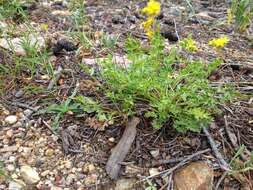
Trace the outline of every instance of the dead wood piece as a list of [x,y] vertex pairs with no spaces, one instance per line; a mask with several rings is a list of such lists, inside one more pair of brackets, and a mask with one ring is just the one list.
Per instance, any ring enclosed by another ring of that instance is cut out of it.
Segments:
[[139,118],[135,117],[134,117],[128,122],[122,137],[119,142],[113,150],[107,162],[106,167],[106,171],[112,179],[117,179],[121,166],[121,164],[124,160],[126,156],[129,151],[134,140],[136,135],[136,127],[139,123],[140,122]]
[[153,163],[146,165],[149,167],[153,167],[167,164],[171,164],[180,162],[186,159],[188,157],[186,156],[182,156],[184,157],[175,158],[160,160],[156,161]]
[[205,134],[207,138],[212,150],[215,155],[215,156],[218,160],[221,168],[222,169],[226,171],[227,171],[231,170],[229,168],[229,164],[225,161],[223,157],[219,151],[215,142],[208,130],[208,129],[204,127],[203,130],[203,131]]

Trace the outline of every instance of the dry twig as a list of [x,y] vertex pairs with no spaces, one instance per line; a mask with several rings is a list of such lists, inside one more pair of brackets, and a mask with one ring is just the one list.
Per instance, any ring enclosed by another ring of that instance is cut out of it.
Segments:
[[207,137],[209,143],[213,152],[214,152],[215,156],[218,160],[221,168],[226,171],[230,171],[229,166],[229,164],[225,161],[223,157],[219,151],[215,142],[208,130],[208,129],[204,127],[203,130],[203,131]]
[[208,148],[209,149],[202,150],[195,153],[186,157],[186,158],[173,167],[169,169],[168,169],[156,174],[148,176],[141,180],[141,182],[156,177],[160,175],[168,176],[169,175],[174,171],[179,168],[185,165],[189,161],[193,158],[200,155],[208,152],[212,150]]

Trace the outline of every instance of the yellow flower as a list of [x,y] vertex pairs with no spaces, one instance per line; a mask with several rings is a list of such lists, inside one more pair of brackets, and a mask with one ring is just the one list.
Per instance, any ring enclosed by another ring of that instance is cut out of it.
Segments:
[[229,42],[229,38],[226,36],[218,38],[217,38],[210,40],[208,44],[211,46],[215,47],[217,49],[221,49]]
[[150,40],[153,36],[154,34],[154,31],[152,30],[148,30],[146,33],[146,34]]
[[146,31],[147,30],[151,29],[154,23],[154,19],[155,18],[151,17],[149,18],[145,21],[143,23],[143,27]]
[[149,0],[148,4],[147,5],[147,6],[142,9],[142,13],[143,13],[149,16],[157,16],[160,12],[161,6],[160,8],[160,3],[154,0]]
[[233,20],[233,14],[231,9],[227,9],[227,22],[229,26],[232,22]]
[[49,28],[48,24],[43,23],[43,24],[40,25],[41,29],[44,31],[48,31],[48,26]]
[[195,41],[193,40],[191,36],[188,36],[188,37],[180,42],[180,44],[182,47],[183,48],[188,51],[191,52],[195,52],[199,49],[198,48]]

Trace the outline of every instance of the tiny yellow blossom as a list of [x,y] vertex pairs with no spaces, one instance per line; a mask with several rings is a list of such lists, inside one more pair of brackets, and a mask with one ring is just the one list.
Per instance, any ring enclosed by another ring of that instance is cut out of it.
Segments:
[[150,30],[152,27],[154,23],[154,19],[155,18],[151,17],[149,18],[145,21],[143,23],[143,28],[146,30]]
[[149,16],[155,16],[159,15],[161,7],[160,8],[160,3],[154,0],[149,0],[149,1],[147,5],[147,6],[142,9],[142,13],[143,13]]
[[193,40],[191,36],[188,36],[188,37],[180,42],[180,44],[182,47],[183,48],[188,51],[191,52],[195,52],[199,49],[198,48],[195,41]]
[[150,40],[153,36],[154,34],[154,31],[150,30],[146,32],[146,34]]
[[43,23],[43,24],[40,25],[41,29],[44,31],[48,31],[48,26],[49,28],[48,24]]
[[227,22],[229,26],[232,22],[233,20],[233,14],[231,9],[227,9]]
[[208,44],[211,46],[215,47],[217,49],[221,49],[229,42],[229,38],[226,36],[218,38],[217,38],[210,40]]

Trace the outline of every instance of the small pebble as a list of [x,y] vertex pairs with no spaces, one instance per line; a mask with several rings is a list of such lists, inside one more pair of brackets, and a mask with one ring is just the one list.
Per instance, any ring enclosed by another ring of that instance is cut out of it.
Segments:
[[75,180],[76,179],[76,175],[74,174],[69,174],[66,179],[66,183],[67,185],[71,185]]
[[33,111],[29,109],[27,109],[23,112],[24,114],[24,115],[28,117],[29,116],[33,113]]
[[88,167],[89,172],[91,173],[95,171],[96,169],[94,165],[93,164],[89,164]]
[[45,155],[49,157],[53,156],[54,152],[54,150],[52,149],[47,149],[45,153]]
[[8,164],[6,167],[6,169],[10,172],[14,171],[15,170],[15,166],[11,164]]
[[14,156],[10,156],[9,158],[9,162],[14,162],[16,159],[16,157]]
[[50,170],[46,170],[44,171],[40,174],[42,177],[46,177],[50,172]]
[[68,169],[72,168],[72,162],[71,161],[68,161],[65,163],[65,167]]
[[113,137],[111,137],[107,140],[109,140],[109,142],[115,142],[115,138]]
[[157,150],[151,150],[150,153],[153,157],[153,158],[157,158],[159,155],[159,149],[155,149]]
[[13,136],[13,130],[11,129],[6,132],[6,136],[9,138],[12,138]]
[[18,117],[15,115],[10,115],[5,118],[5,122],[11,125],[16,123],[18,121]]
[[149,173],[151,176],[159,174],[159,172],[158,168],[150,168],[149,171]]

